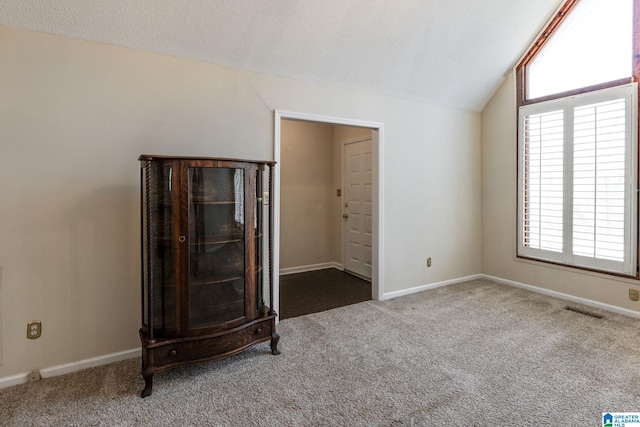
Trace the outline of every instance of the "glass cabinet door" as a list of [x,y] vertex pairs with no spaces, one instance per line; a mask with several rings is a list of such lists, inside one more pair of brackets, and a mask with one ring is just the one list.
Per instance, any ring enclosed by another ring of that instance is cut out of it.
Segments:
[[143,238],[142,244],[143,258],[148,261],[143,264],[143,293],[143,324],[151,329],[170,333],[176,329],[176,281],[174,268],[173,211],[172,199],[173,191],[172,184],[173,168],[168,165],[167,166],[142,168],[142,204],[146,209],[142,216]]
[[203,328],[241,318],[245,316],[245,225],[247,221],[245,217],[245,169],[236,168],[191,167],[188,169],[189,255],[189,314],[188,325],[189,329]]
[[263,195],[262,170],[256,170],[255,187],[256,196],[255,197],[255,201],[256,205],[254,210],[255,214],[254,226],[255,228],[254,234],[255,238],[255,260],[256,264],[255,268],[256,304],[256,311],[258,311],[264,306],[264,293],[263,270],[264,262],[263,255],[264,249],[263,228],[263,208],[264,204]]

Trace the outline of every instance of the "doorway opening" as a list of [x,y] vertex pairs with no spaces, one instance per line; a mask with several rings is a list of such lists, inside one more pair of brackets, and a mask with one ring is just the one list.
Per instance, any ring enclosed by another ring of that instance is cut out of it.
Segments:
[[[281,290],[292,289],[292,284],[304,279],[309,290],[306,294],[302,287],[294,286],[297,293],[303,292],[309,307],[322,307],[311,311],[320,311],[369,299],[380,299],[383,293],[381,259],[382,225],[382,143],[383,127],[381,123],[288,112],[276,111],[275,117],[274,154],[275,159],[274,188],[272,198],[274,217],[273,225],[274,245],[273,267],[274,271],[274,309],[280,313],[281,303],[301,298],[290,294],[281,299]],[[334,289],[319,289],[331,280]],[[289,308],[282,318],[294,316]],[[344,304],[336,303],[339,298],[344,298]],[[343,271],[347,271],[359,277],[351,276]]]

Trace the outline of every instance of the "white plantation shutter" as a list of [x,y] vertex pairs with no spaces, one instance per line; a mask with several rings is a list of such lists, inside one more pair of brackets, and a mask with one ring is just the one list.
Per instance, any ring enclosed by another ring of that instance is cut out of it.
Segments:
[[563,111],[559,110],[525,117],[524,124],[525,137],[524,148],[526,159],[525,175],[526,195],[524,210],[524,227],[523,231],[525,244],[529,247],[542,250],[547,250],[561,253],[563,248],[563,131]]
[[596,269],[633,275],[636,271],[636,203],[637,87],[633,84],[561,99],[520,107],[519,164],[519,214],[518,255]]
[[625,169],[626,135],[625,118],[626,112],[624,98],[611,101],[578,107],[574,111],[573,228],[573,254],[583,256],[624,262],[625,242]]

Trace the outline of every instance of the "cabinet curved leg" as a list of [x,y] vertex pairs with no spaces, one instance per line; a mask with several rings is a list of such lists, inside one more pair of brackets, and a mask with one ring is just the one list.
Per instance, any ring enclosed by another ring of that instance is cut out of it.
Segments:
[[278,335],[275,331],[271,335],[271,350],[273,355],[278,355],[282,353],[277,349],[277,345],[280,338],[279,333]]
[[148,366],[144,368],[142,373],[145,383],[145,387],[141,393],[141,398],[149,397],[152,393],[153,381],[154,370],[153,366]]

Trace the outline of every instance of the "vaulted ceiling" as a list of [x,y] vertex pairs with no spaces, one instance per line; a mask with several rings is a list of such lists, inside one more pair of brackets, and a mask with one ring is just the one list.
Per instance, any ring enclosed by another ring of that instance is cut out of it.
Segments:
[[0,24],[193,59],[240,69],[337,86],[363,90],[477,111],[483,108],[510,69],[562,1],[558,0],[216,0],[0,0]]

